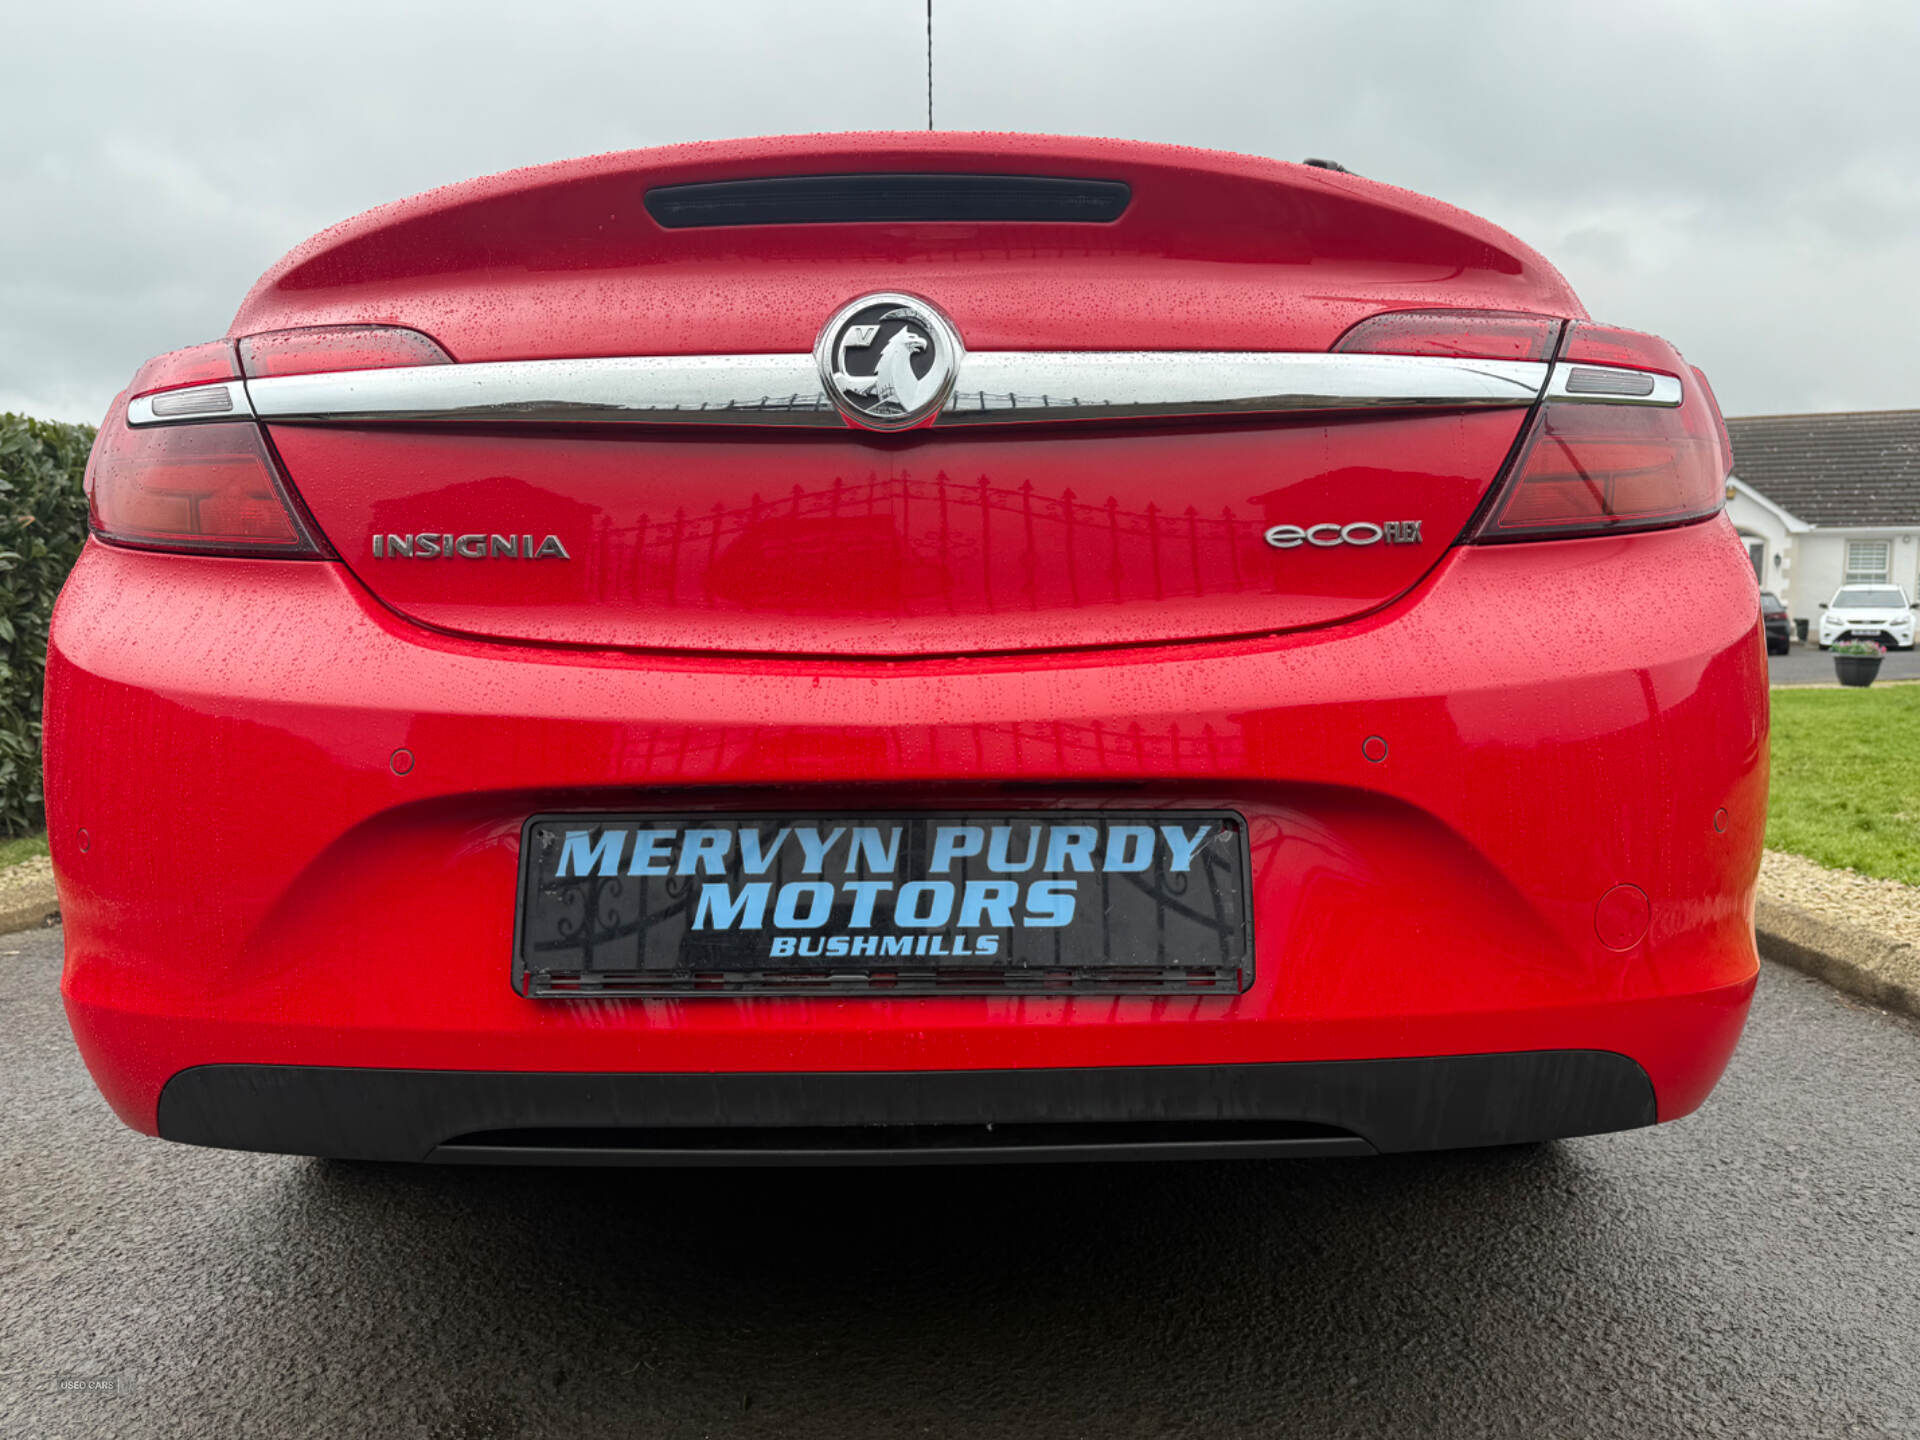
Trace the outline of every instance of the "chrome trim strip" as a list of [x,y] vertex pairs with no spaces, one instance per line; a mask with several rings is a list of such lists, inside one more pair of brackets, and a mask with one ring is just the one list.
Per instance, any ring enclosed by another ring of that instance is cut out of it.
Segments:
[[1026,420],[1116,419],[1373,408],[1513,407],[1530,405],[1539,397],[1548,367],[1544,363],[1337,353],[1265,352],[972,352],[967,355],[940,423],[1002,423]]
[[[1552,368],[1544,399],[1564,403],[1652,406],[1670,408],[1682,403],[1683,387],[1680,379],[1669,374],[1573,362],[1558,362]],[[1577,376],[1581,388],[1572,388]]]
[[134,398],[128,402],[126,419],[129,426],[227,420],[248,417],[253,413],[244,381],[234,380],[160,392]]
[[[822,385],[813,356],[795,355],[628,357],[438,365],[237,380],[136,398],[128,403],[127,421],[134,426],[257,416],[261,419],[305,423],[445,422],[736,424],[837,428],[845,424]],[[1366,408],[1443,408],[1529,405],[1539,397],[1549,369],[1544,363],[1351,354],[1168,351],[1164,352],[973,352],[961,360],[958,380],[936,423],[955,424],[1239,414]],[[1621,396],[1567,396],[1618,403]]]
[[812,354],[599,358],[439,365],[263,378],[247,382],[256,412],[262,419],[330,423],[382,422],[669,423],[844,426],[824,391]]
[[[936,419],[941,425],[1247,414],[1375,408],[1523,407],[1541,398],[1566,403],[1677,407],[1683,398],[1682,380],[1668,374],[1597,365],[1334,353],[1149,351],[1096,352],[999,351],[965,353],[952,393]],[[244,418],[306,423],[624,423],[843,427],[811,354],[633,357],[435,365],[228,381],[137,397],[126,405],[131,427]]]
[[[953,393],[937,419],[940,424],[1254,413],[1357,408],[1440,408],[1530,405],[1538,398],[1549,371],[1546,363],[1350,354],[1345,353],[1169,352],[974,352],[964,355]],[[736,424],[841,427],[846,423],[828,399],[811,354],[618,358],[460,364],[266,378],[247,382],[255,411],[262,419],[306,423],[441,422]]]

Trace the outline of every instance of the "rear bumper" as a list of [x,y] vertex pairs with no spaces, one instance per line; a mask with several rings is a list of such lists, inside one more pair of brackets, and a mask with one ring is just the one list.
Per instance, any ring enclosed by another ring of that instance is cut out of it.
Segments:
[[[1658,1119],[1687,1114],[1712,1088],[1737,1039],[1757,971],[1750,918],[1767,786],[1765,681],[1751,568],[1729,525],[1722,520],[1642,537],[1454,550],[1412,596],[1364,621],[1267,639],[1023,658],[867,663],[680,658],[491,644],[435,635],[392,617],[335,564],[201,559],[88,547],[61,598],[50,644],[46,717],[49,830],[66,923],[68,1016],[94,1078],[123,1120],[153,1134],[169,1080],[208,1065],[599,1076],[877,1074],[1249,1066],[1546,1051],[1599,1051],[1628,1058],[1651,1083]],[[512,990],[510,941],[520,825],[541,810],[956,808],[979,804],[1231,806],[1253,827],[1254,983],[1241,995],[527,1001]]]
[[1567,1052],[1251,1065],[1071,1069],[688,1075],[461,1072],[246,1065],[197,1066],[173,1077],[158,1102],[162,1138],[230,1148],[373,1160],[499,1163],[705,1164],[988,1161],[1371,1154],[1520,1143],[1638,1127],[1655,1122],[1653,1086],[1632,1059],[1601,1052]]

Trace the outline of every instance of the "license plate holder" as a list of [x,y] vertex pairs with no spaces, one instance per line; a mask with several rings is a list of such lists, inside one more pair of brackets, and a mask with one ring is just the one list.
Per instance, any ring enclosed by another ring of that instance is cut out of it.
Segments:
[[513,960],[514,988],[528,998],[789,994],[1240,993],[1253,981],[1250,858],[1246,820],[1233,810],[1081,809],[894,812],[542,814],[528,818],[522,830]]

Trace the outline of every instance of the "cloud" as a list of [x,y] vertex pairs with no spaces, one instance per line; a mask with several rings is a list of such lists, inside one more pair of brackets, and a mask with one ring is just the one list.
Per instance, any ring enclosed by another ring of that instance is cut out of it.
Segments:
[[[1920,92],[1907,72],[1920,47],[1920,8],[1907,3],[1799,5],[1760,0],[1594,6],[1233,3],[1229,0],[935,0],[936,109],[942,127],[1124,135],[1296,158],[1318,154],[1480,212],[1548,253],[1600,318],[1666,334],[1709,371],[1730,413],[1920,404],[1907,378],[1905,317],[1920,313]],[[0,402],[93,420],[144,357],[221,333],[252,279],[306,234],[369,206],[458,178],[571,155],[687,139],[810,130],[918,127],[926,113],[923,10],[912,0],[676,7],[537,4],[110,5],[73,1],[12,16],[0,74]]]

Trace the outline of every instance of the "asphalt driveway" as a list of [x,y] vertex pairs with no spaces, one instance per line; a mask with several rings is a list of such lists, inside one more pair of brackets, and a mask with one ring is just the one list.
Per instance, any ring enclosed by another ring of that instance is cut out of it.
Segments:
[[1768,969],[1752,1025],[1727,1081],[1702,1113],[1673,1127],[1526,1150],[1380,1160],[917,1171],[655,1173],[385,1168],[191,1150],[125,1132],[90,1087],[57,1006],[58,931],[0,938],[0,1009],[8,1044],[0,1079],[0,1434],[29,1436],[1035,1436],[1809,1436],[1920,1435],[1920,1027],[1865,1008],[1792,972]]
[[[1822,652],[1815,646],[1794,644],[1788,656],[1769,656],[1769,679],[1773,685],[1837,685],[1832,652]],[[1910,679],[1920,679],[1920,647],[1912,651],[1888,650],[1875,681]]]

